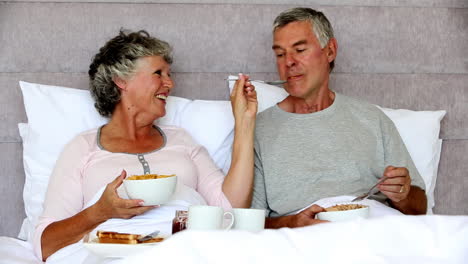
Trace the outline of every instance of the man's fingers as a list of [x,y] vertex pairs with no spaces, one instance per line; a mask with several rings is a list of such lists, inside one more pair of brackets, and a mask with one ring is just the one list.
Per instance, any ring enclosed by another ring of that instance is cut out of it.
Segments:
[[384,173],[392,170],[396,168],[397,167],[391,166],[387,166],[384,171]]
[[310,207],[309,207],[312,212],[317,213],[321,212],[325,212],[325,208],[322,207],[318,205],[314,204]]
[[401,184],[389,185],[391,184],[385,184],[387,185],[383,185],[379,186],[379,190],[382,192],[389,192],[396,193],[400,193],[402,186]]
[[394,202],[398,202],[405,199],[406,198],[406,194],[404,193],[395,192],[391,191],[381,191],[381,193],[388,197],[388,198]]
[[409,173],[407,169],[403,167],[398,168],[390,166],[385,169],[384,174],[385,177],[390,177],[388,178],[403,176],[407,176]]
[[400,177],[387,178],[379,184],[379,186],[390,185],[402,185],[406,183],[406,178],[402,176],[398,176]]
[[325,210],[324,208],[318,205],[314,204],[313,205],[303,211],[302,212],[306,215],[312,218],[314,218],[316,213],[324,212]]

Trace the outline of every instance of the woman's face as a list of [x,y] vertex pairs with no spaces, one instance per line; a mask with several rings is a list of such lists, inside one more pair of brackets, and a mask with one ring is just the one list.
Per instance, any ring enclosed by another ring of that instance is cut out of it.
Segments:
[[170,66],[161,56],[148,56],[137,60],[135,72],[133,76],[124,81],[124,86],[122,90],[122,101],[126,102],[127,111],[133,111],[138,114],[148,114],[153,120],[163,116],[166,114],[165,105],[170,92],[173,87],[173,83],[170,72]]

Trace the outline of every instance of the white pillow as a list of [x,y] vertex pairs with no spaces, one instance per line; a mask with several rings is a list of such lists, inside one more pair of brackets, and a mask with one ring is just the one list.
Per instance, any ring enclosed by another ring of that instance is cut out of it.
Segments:
[[[20,83],[29,124],[19,124],[20,134],[23,140],[23,159],[26,177],[23,195],[25,207],[26,218],[21,229],[19,238],[31,240],[33,230],[39,216],[42,212],[42,206],[49,178],[58,157],[65,144],[82,131],[88,130],[99,126],[107,122],[106,118],[101,117],[94,108],[94,102],[88,90],[82,90],[57,86],[51,86],[25,82]],[[210,101],[192,100],[171,96],[167,100],[166,116],[158,120],[158,124],[179,126],[185,128],[197,142],[206,147],[216,164],[226,173],[229,168],[233,126],[233,118],[229,101]]]
[[[432,209],[435,205],[434,196],[434,192],[436,181],[442,141],[439,139],[440,123],[446,112],[445,110],[433,111],[414,111],[403,109],[392,109],[379,107],[394,123],[398,130],[414,162],[426,185],[426,193],[428,200],[428,213],[432,213]],[[259,82],[252,82],[256,89],[259,107],[259,113],[281,101],[288,95],[284,89],[279,87]],[[231,92],[235,81],[229,81],[229,86]],[[237,76],[229,76],[228,79],[237,79]]]
[[417,168],[425,183],[426,193],[428,200],[428,212],[432,214],[432,209],[435,205],[434,196],[434,191],[436,182],[442,142],[439,138],[440,126],[440,122],[447,112],[443,110],[437,111],[414,111],[403,109],[392,109],[379,107],[394,123]]

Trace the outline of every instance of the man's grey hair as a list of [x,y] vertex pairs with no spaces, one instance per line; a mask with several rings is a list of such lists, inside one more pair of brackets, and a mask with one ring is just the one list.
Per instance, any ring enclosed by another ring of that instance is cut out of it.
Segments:
[[[322,48],[324,48],[328,43],[330,39],[334,37],[333,29],[330,22],[322,12],[309,8],[297,7],[284,11],[277,16],[274,21],[273,26],[273,32],[279,28],[283,27],[290,23],[300,21],[307,21],[311,24],[312,30],[316,36]],[[330,72],[334,66],[334,60],[330,64]]]
[[171,53],[172,49],[168,43],[150,36],[146,31],[130,32],[124,30],[120,30],[119,35],[108,41],[99,51],[94,57],[88,72],[90,80],[90,91],[95,101],[95,107],[100,114],[105,117],[110,117],[121,98],[121,94],[120,90],[114,82],[115,78],[127,79],[135,74],[137,60],[144,57],[151,56],[161,56],[167,63],[172,64],[172,57]]

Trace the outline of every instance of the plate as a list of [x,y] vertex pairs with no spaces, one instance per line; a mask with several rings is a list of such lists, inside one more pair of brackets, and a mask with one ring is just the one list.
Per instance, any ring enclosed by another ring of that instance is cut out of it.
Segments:
[[103,243],[98,243],[97,239],[89,242],[83,242],[84,247],[94,254],[101,257],[106,258],[121,258],[140,253],[153,247],[161,243],[161,242],[150,243],[138,244],[125,244]]

